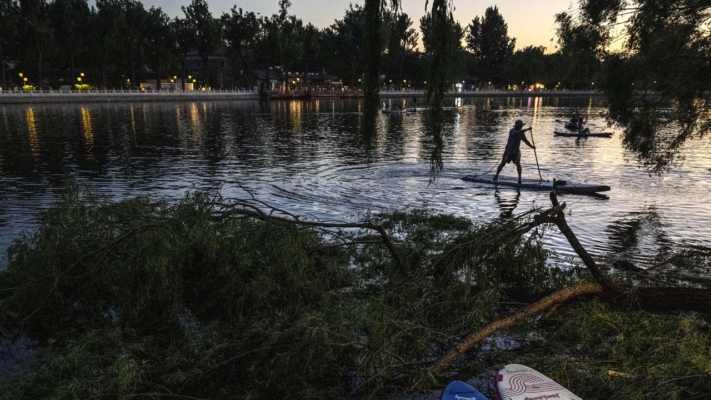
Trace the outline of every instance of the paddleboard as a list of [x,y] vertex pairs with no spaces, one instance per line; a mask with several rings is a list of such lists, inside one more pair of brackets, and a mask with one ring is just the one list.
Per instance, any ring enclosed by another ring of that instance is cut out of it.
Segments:
[[496,376],[496,388],[497,400],[583,400],[570,391],[541,373],[531,368],[522,365],[512,364],[504,367]]
[[[537,190],[553,191],[553,181],[543,180],[543,181],[528,179],[523,179],[521,184],[518,183],[518,179],[514,177],[499,176],[498,181],[494,181],[492,176],[482,176],[468,175],[461,179],[470,182],[488,184],[499,186],[506,186]],[[564,181],[558,181],[557,192],[564,193],[595,193],[609,191],[611,187],[603,185],[581,184]]]
[[440,398],[440,400],[488,400],[488,399],[472,387],[464,382],[458,381],[454,381],[447,386],[447,387]]
[[583,134],[575,132],[559,132],[557,131],[553,133],[557,136],[568,137],[603,137],[608,138],[612,137],[613,133],[593,133]]

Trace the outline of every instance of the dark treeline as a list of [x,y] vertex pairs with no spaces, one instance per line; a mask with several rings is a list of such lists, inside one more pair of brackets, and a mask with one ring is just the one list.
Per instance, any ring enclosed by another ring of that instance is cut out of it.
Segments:
[[[361,89],[365,71],[365,14],[362,5],[350,5],[343,17],[327,27],[320,29],[290,13],[291,1],[279,0],[279,11],[270,17],[235,7],[221,15],[213,14],[205,0],[195,0],[183,9],[183,15],[172,19],[159,7],[147,8],[137,0],[97,0],[93,7],[84,0],[0,0],[0,58],[2,62],[2,88],[26,84],[35,87],[58,87],[62,85],[87,84],[98,88],[133,87],[140,82],[152,82],[177,76],[183,79],[191,72],[200,86],[220,87],[207,59],[219,49],[223,49],[231,67],[230,72],[243,88],[257,86],[257,77],[249,75],[240,80],[245,71],[262,70],[267,74],[276,69],[271,78],[284,80],[282,88],[289,88],[288,73],[327,72],[342,79],[344,86]],[[584,68],[569,68],[564,53],[549,54],[544,47],[529,47],[515,51],[515,39],[509,37],[506,23],[496,7],[491,7],[481,16],[474,16],[469,24],[454,23],[452,28],[458,43],[450,78],[469,87],[521,88],[540,83],[548,87],[588,88],[597,65],[585,64]],[[381,84],[397,88],[425,86],[428,72],[428,54],[432,52],[431,14],[415,22],[405,13],[388,11],[383,17]],[[201,70],[185,71],[188,56],[202,59]]]

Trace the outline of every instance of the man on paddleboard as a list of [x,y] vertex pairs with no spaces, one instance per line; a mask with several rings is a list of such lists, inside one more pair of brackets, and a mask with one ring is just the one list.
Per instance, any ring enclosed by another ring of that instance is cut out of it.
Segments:
[[522,170],[520,162],[521,158],[520,149],[521,140],[534,150],[536,148],[526,139],[525,132],[533,129],[531,128],[522,129],[525,124],[520,120],[517,120],[513,129],[510,130],[508,140],[502,160],[493,179],[496,182],[500,173],[505,165],[512,162],[516,165],[518,174],[518,183],[521,184],[521,178]]

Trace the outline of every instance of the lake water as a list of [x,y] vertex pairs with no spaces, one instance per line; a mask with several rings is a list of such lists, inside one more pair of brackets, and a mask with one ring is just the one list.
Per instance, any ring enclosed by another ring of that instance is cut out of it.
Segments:
[[[58,191],[69,175],[116,200],[144,194],[180,198],[186,190],[222,187],[224,195],[242,196],[237,183],[246,185],[265,201],[316,220],[354,220],[364,213],[421,207],[468,217],[476,221],[487,221],[549,205],[548,193],[494,187],[461,181],[462,175],[486,173],[500,160],[509,130],[517,118],[532,124],[543,178],[610,185],[613,189],[603,197],[560,195],[569,204],[569,222],[583,244],[598,257],[628,257],[644,265],[682,245],[710,245],[711,141],[698,141],[685,151],[685,162],[662,176],[650,175],[622,145],[620,131],[611,139],[581,139],[553,137],[557,119],[566,119],[573,113],[589,114],[592,122],[601,123],[601,100],[573,98],[503,98],[499,99],[456,99],[461,109],[448,117],[444,154],[445,169],[430,185],[429,160],[432,140],[423,133],[423,114],[379,115],[378,134],[369,158],[359,134],[362,104],[356,100],[279,101],[263,107],[257,101],[112,104],[0,105],[0,252],[4,251],[21,232],[34,228],[38,213],[55,203]],[[551,228],[546,245],[557,251],[563,261],[574,254],[561,234]],[[524,177],[538,178],[533,151],[522,145]],[[509,164],[502,175],[515,175],[515,167]]]

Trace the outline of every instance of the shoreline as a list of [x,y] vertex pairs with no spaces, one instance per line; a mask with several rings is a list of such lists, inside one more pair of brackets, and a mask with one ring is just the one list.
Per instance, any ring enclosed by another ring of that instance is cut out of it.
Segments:
[[[32,104],[97,102],[106,103],[131,102],[169,102],[192,101],[221,101],[260,100],[259,92],[251,91],[173,92],[122,91],[99,91],[81,92],[45,91],[43,92],[0,92],[0,104]],[[542,97],[595,97],[602,96],[600,92],[588,91],[573,91],[569,92],[551,91],[534,92],[482,91],[467,91],[455,93],[446,93],[444,97],[453,98],[496,98],[508,97],[519,98]],[[302,95],[284,96],[276,97],[269,100],[302,100],[325,99],[359,99],[363,97],[345,92],[341,93],[331,93],[326,95],[306,97]],[[425,96],[425,91],[385,91],[380,93],[380,98],[405,98],[414,97],[421,98]]]

